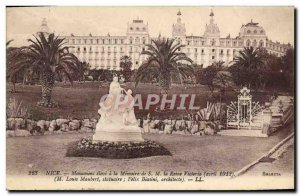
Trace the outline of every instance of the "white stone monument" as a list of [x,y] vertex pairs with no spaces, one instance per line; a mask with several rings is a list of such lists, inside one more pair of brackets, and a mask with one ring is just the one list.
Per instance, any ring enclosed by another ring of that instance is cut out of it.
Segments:
[[134,104],[134,98],[131,96],[132,92],[130,89],[126,91],[121,87],[118,81],[118,77],[114,77],[109,89],[109,93],[105,99],[105,100],[99,102],[100,108],[98,112],[101,116],[96,126],[95,134],[93,136],[93,142],[101,142],[105,141],[110,142],[119,142],[123,143],[132,142],[143,142],[142,133],[141,129],[138,125],[138,121],[136,119],[133,106]]

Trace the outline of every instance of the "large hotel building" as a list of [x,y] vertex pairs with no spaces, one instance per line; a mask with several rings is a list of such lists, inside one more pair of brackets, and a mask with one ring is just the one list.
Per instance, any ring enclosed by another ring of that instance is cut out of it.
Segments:
[[[182,50],[193,60],[194,64],[201,66],[206,67],[217,61],[223,61],[228,65],[233,62],[234,57],[238,55],[238,51],[243,50],[243,48],[251,46],[256,47],[262,47],[266,48],[268,52],[277,56],[282,56],[291,45],[271,41],[267,36],[264,28],[257,23],[252,21],[246,24],[241,26],[239,35],[235,37],[228,36],[224,38],[220,37],[220,30],[214,20],[214,14],[211,10],[209,23],[205,25],[205,30],[202,36],[186,35],[186,28],[184,23],[181,19],[181,12],[177,11],[177,22],[172,27],[172,37],[185,46]],[[66,46],[70,46],[70,52],[74,53],[81,61],[89,62],[91,69],[99,69],[120,70],[120,58],[125,55],[131,57],[133,64],[133,69],[137,69],[147,57],[140,53],[146,49],[146,44],[150,44],[152,39],[149,34],[148,28],[148,24],[141,19],[137,19],[127,24],[127,31],[126,35],[120,36],[110,36],[109,34],[105,36],[97,36],[93,35],[85,36],[81,36],[72,34],[68,36],[63,36],[66,40]],[[47,33],[50,31],[44,18],[39,32]]]

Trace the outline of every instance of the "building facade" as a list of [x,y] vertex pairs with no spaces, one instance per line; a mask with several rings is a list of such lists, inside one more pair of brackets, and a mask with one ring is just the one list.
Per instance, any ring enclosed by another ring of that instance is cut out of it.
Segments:
[[[209,23],[205,25],[205,30],[202,36],[186,35],[186,28],[184,23],[181,18],[181,12],[177,11],[177,22],[172,27],[172,38],[176,39],[178,43],[183,44],[182,52],[186,53],[188,57],[192,59],[194,63],[202,67],[206,67],[217,61],[224,61],[226,65],[230,65],[234,59],[244,47],[264,47],[268,52],[277,56],[283,56],[287,50],[291,45],[272,41],[268,38],[264,29],[259,24],[252,21],[242,26],[240,29],[239,35],[233,38],[229,35],[223,39],[220,35],[220,30],[214,20],[214,14],[211,10]],[[120,58],[125,55],[131,57],[133,65],[132,69],[137,69],[147,57],[141,54],[143,50],[146,50],[146,45],[151,43],[151,38],[148,29],[148,25],[142,19],[137,19],[127,24],[127,31],[125,36],[111,36],[109,33],[105,36],[95,36],[91,34],[88,36],[79,36],[72,34],[69,36],[63,36],[66,41],[66,46],[70,47],[70,52],[74,53],[81,61],[89,62],[91,69],[99,69],[120,70]],[[49,29],[45,20],[43,20],[41,28],[39,32],[48,33]]]

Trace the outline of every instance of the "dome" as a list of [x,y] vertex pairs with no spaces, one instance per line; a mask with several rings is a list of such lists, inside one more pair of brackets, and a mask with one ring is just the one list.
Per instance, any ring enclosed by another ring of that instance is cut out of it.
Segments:
[[137,19],[135,20],[133,20],[131,24],[128,25],[127,29],[127,33],[140,34],[148,34],[148,24],[146,24],[142,21],[144,20]]
[[246,24],[247,25],[242,25],[241,29],[240,30],[240,35],[241,37],[246,36],[256,36],[254,37],[261,36],[266,36],[266,34],[264,28],[258,25],[260,23],[256,23],[251,20],[252,21]]

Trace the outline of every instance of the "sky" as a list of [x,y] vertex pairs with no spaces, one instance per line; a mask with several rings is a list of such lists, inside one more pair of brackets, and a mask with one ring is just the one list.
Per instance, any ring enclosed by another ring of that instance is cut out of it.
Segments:
[[156,37],[160,34],[166,37],[171,37],[172,33],[172,24],[176,23],[177,17],[177,12],[180,8],[181,14],[182,22],[185,23],[187,35],[203,36],[205,24],[209,23],[209,18],[210,10],[213,9],[215,23],[217,23],[221,33],[221,37],[225,37],[229,34],[233,37],[237,36],[242,25],[251,21],[256,22],[263,26],[270,40],[294,44],[294,7],[194,7],[184,7],[180,6],[172,7],[158,7],[154,6],[142,7],[67,7],[60,7],[7,7],[6,11],[7,31],[7,40],[14,39],[11,45],[14,46],[28,45],[27,39],[37,32],[41,24],[42,19],[46,18],[49,27],[51,31],[58,35],[69,35],[72,33],[75,35],[100,35],[126,35],[127,23],[138,18],[149,24],[149,33],[151,37]]

